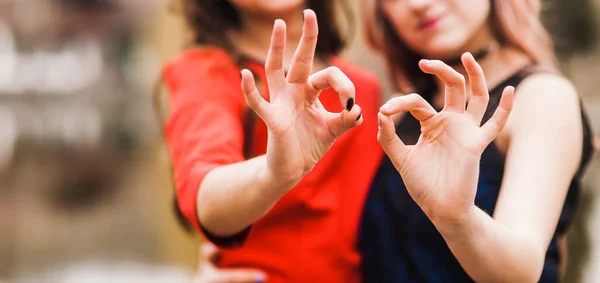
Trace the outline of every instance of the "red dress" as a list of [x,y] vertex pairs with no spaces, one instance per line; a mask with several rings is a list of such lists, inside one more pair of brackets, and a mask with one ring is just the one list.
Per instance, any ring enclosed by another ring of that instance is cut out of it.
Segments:
[[[268,214],[253,225],[251,232],[241,248],[224,250],[221,265],[225,267],[249,267],[261,269],[268,274],[268,282],[360,282],[359,270],[360,258],[356,248],[357,230],[366,194],[383,154],[382,150],[376,139],[377,133],[377,115],[380,104],[380,89],[377,79],[372,74],[334,57],[330,63],[340,68],[353,82],[356,88],[356,102],[363,110],[364,124],[351,130],[338,139],[330,150],[298,185],[280,200]],[[173,163],[178,198],[181,210],[190,223],[200,230],[196,212],[196,194],[205,175],[215,167],[243,161],[243,124],[248,110],[240,85],[240,69],[225,52],[217,48],[208,48],[186,51],[166,66],[165,77],[169,92],[170,115],[166,125],[166,137]],[[253,155],[262,155],[266,152],[267,128],[259,118],[254,130]],[[338,96],[333,90],[326,90],[320,96],[321,103],[330,111],[342,111]],[[252,62],[247,65],[259,77],[261,82],[266,82],[264,67]]]

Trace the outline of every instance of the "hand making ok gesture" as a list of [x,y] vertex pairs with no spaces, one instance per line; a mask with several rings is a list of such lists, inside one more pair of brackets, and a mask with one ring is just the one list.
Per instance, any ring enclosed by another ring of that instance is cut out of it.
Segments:
[[[248,70],[242,70],[242,86],[247,103],[268,126],[267,167],[273,177],[284,179],[300,178],[312,169],[315,164],[329,149],[337,138],[350,129],[361,124],[361,108],[354,103],[355,91],[353,83],[337,68],[331,67],[311,75],[318,34],[318,26],[315,13],[310,10],[305,10],[303,34],[289,70],[286,76],[283,65],[286,37],[286,24],[280,20],[275,21],[270,47],[265,66],[268,87],[270,94],[270,101],[266,101],[257,90],[252,73]],[[321,92],[332,87],[339,95],[340,101],[346,110],[340,113],[329,113],[318,100]]]

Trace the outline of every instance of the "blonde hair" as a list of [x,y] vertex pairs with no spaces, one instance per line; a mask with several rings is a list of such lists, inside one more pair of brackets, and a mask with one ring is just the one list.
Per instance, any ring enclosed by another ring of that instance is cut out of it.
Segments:
[[[500,44],[504,46],[510,46],[520,49],[538,64],[546,68],[555,69],[556,65],[553,44],[548,33],[543,26],[539,18],[540,10],[540,0],[491,0],[490,20],[494,32]],[[383,12],[379,4],[380,0],[364,0],[363,4],[365,32],[368,45],[385,56],[388,63],[388,70],[393,84],[397,91],[405,93],[420,91],[428,88],[432,79],[421,72],[417,66],[421,56],[411,51],[399,37],[392,25]]]

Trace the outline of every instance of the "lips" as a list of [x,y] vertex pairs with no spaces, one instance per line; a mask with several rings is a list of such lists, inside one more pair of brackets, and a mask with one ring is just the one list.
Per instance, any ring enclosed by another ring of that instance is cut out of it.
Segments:
[[437,25],[441,19],[441,17],[437,17],[433,18],[430,18],[425,21],[421,22],[420,26],[419,24],[419,29],[422,30],[427,30],[432,29],[437,26]]

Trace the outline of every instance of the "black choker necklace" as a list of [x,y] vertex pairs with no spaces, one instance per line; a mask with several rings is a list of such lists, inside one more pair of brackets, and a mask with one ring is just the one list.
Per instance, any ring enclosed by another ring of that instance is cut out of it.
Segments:
[[[497,50],[496,49],[496,45],[494,44],[490,46],[474,53],[472,53],[472,54],[476,61],[479,61],[483,59],[493,51]],[[460,57],[448,60],[444,60],[445,63],[450,66],[462,66],[462,62],[461,57]]]

